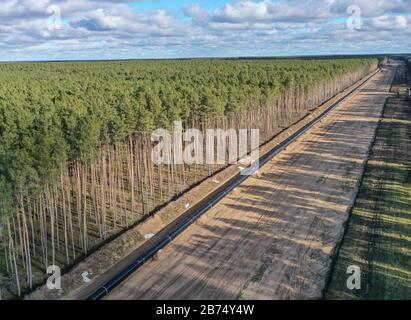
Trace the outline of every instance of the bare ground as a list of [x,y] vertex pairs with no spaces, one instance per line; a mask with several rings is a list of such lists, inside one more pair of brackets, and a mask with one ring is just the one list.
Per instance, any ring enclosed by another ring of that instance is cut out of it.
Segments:
[[353,98],[340,106],[285,151],[276,157],[261,170],[259,175],[248,179],[170,244],[158,257],[141,268],[109,295],[108,299],[313,299],[321,297],[335,247],[341,240],[346,220],[358,189],[358,184],[394,74],[394,68],[390,67],[377,75]]

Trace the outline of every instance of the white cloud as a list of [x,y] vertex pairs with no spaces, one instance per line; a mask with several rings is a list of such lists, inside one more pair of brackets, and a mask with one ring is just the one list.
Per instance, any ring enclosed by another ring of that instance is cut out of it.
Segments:
[[226,5],[215,13],[212,20],[219,22],[235,23],[252,22],[265,22],[269,21],[274,22],[308,22],[316,20],[321,20],[331,16],[330,7],[325,0],[297,1],[298,0],[285,1],[280,1],[276,2],[268,0],[264,0],[258,2],[246,0],[240,0]]
[[[226,4],[212,11],[208,11],[199,2],[169,11],[162,9],[140,11],[130,6],[129,1],[98,0],[0,0],[0,61],[12,57],[17,59],[54,58],[108,57],[113,58],[181,56],[260,55],[289,54],[338,53],[348,49],[359,52],[381,50],[385,44],[389,50],[411,51],[411,46],[409,42],[411,19],[411,0],[277,0],[227,0]],[[354,4],[359,6],[364,23],[360,31],[351,31],[346,28],[347,7]],[[58,5],[61,10],[62,30],[47,30],[47,9],[51,4]]]
[[207,20],[209,19],[209,15],[207,11],[203,9],[197,4],[190,4],[192,5],[185,6],[183,9],[184,14],[189,17],[190,17],[196,21],[198,22],[202,22]]
[[392,16],[384,15],[378,17],[372,18],[370,25],[370,27],[381,30],[402,29],[406,29],[408,25],[407,17],[405,16]]

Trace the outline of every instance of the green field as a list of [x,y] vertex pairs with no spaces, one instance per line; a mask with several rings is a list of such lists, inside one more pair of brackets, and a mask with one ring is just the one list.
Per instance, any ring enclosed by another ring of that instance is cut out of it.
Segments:
[[[399,96],[387,99],[384,116],[378,129],[377,134],[348,226],[335,266],[328,289],[325,293],[325,299],[411,299],[411,103],[408,97],[406,68],[404,64],[397,72],[391,91],[398,92]],[[358,265],[361,269],[361,289],[348,290],[346,285],[347,269],[351,265]]]

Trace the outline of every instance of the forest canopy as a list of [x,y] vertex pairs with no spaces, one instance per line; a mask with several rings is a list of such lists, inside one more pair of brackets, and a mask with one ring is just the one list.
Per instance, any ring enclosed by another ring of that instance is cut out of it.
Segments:
[[246,60],[237,61],[218,60],[115,62],[31,63],[0,64],[0,182],[3,192],[8,192],[7,182],[13,186],[34,185],[46,180],[64,161],[77,158],[89,159],[100,144],[111,144],[135,132],[150,131],[157,127],[168,126],[173,121],[208,114],[226,115],[247,106],[247,102],[259,99],[268,100],[273,99],[285,88],[309,88],[320,82],[328,80],[376,61],[372,59],[321,59],[317,60]]

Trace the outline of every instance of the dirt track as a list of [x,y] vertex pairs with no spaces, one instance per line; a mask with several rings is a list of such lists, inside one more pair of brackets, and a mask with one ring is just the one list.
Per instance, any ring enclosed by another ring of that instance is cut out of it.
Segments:
[[154,260],[143,266],[106,298],[112,299],[308,299],[321,297],[331,260],[331,253],[341,238],[348,211],[355,197],[357,185],[394,72],[391,68],[375,76],[359,94],[333,111],[329,116],[265,166],[258,177],[251,177],[175,240]]

